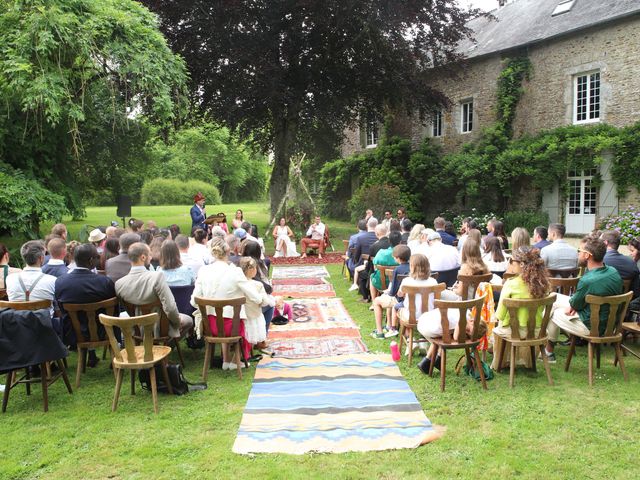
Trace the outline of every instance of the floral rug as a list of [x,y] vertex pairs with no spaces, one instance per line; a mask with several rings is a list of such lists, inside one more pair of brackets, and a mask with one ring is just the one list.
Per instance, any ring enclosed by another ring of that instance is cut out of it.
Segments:
[[335,297],[335,292],[331,284],[321,283],[323,284],[311,284],[313,285],[305,284],[277,285],[273,285],[273,296],[280,296],[292,298],[325,297]]
[[276,280],[281,279],[292,279],[323,278],[330,276],[325,266],[303,266],[301,267],[273,267],[272,279]]
[[314,255],[308,256],[306,258],[296,257],[270,257],[272,265],[302,265],[325,264],[338,264],[343,263],[343,253],[337,252],[332,252],[330,253],[325,253],[321,259]]

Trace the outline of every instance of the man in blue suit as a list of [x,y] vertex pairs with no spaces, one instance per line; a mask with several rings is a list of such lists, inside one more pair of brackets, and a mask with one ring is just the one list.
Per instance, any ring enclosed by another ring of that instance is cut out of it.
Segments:
[[[61,311],[66,344],[75,345],[77,341],[71,324],[71,320],[64,308],[64,303],[93,303],[105,300],[116,296],[113,280],[105,276],[91,272],[99,263],[100,257],[95,246],[91,244],[82,244],[75,249],[74,257],[76,268],[67,274],[57,278],[55,285],[55,298]],[[98,361],[94,350],[89,350],[88,366],[94,367]],[[81,313],[80,320],[86,329],[86,320]]]
[[191,232],[193,232],[197,229],[202,229],[206,232],[208,232],[208,226],[205,222],[206,217],[205,206],[205,198],[202,193],[198,192],[194,197],[194,204],[191,208],[190,213],[192,219],[192,223]]
[[370,247],[378,240],[375,233],[375,229],[378,225],[378,221],[375,217],[371,217],[367,222],[367,232],[358,238],[355,243],[355,250],[353,260],[354,269],[349,269],[353,278],[355,269],[363,264],[364,260],[362,258],[362,254],[369,254]]
[[351,273],[355,268],[355,248],[357,240],[361,237],[367,233],[367,225],[365,220],[361,218],[357,223],[358,232],[350,236],[347,251],[346,253],[348,257],[347,263],[347,267]]

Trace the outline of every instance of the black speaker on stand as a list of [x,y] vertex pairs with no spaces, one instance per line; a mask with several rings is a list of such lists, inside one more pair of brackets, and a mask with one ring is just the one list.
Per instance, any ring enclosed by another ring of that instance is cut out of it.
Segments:
[[116,197],[117,207],[117,217],[121,218],[123,223],[123,228],[126,228],[126,224],[125,221],[126,217],[131,217],[131,208],[132,204],[131,197],[127,196],[120,195]]

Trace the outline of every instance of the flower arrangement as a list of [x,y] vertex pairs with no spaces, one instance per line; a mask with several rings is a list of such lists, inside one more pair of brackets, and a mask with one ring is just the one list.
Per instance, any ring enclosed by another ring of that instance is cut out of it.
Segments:
[[621,233],[621,244],[627,244],[632,239],[640,236],[640,210],[634,206],[630,206],[618,214],[605,217],[600,221],[599,229],[608,230],[615,230]]

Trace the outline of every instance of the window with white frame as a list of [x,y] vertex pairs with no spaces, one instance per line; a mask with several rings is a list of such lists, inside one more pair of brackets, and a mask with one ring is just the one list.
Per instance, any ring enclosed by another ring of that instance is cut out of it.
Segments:
[[574,79],[574,123],[586,123],[599,121],[601,112],[600,81],[600,71],[577,75]]
[[434,111],[432,118],[432,137],[438,137],[442,136],[443,118],[443,113],[441,109]]
[[473,99],[467,100],[461,103],[461,132],[466,133],[471,132],[473,128]]
[[369,119],[366,124],[365,135],[365,148],[373,148],[377,146],[379,137],[378,128],[378,124],[377,120],[373,119]]

